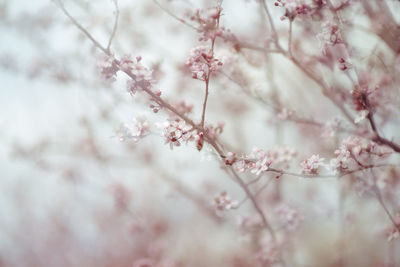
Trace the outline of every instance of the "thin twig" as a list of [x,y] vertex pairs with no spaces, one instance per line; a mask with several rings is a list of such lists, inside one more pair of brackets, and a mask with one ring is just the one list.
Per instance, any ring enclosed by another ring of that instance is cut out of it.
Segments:
[[54,3],[59,6],[62,11],[70,20],[75,26],[79,29],[91,40],[94,45],[105,53],[105,54],[110,55],[110,52],[97,41],[82,25],[73,18],[65,8],[63,2],[62,4],[61,0],[53,0]]
[[204,98],[202,111],[201,120],[201,124],[200,124],[203,129],[204,127],[205,119],[205,115],[207,103],[209,91],[209,79],[210,73],[208,73],[206,79],[205,83],[206,83],[205,93],[205,97]]
[[296,173],[290,172],[286,172],[282,170],[271,168],[268,169],[267,172],[272,172],[279,173],[279,174],[292,176],[304,178],[318,179],[319,178],[338,178],[346,176],[355,173],[370,169],[381,168],[387,167],[400,168],[400,165],[390,164],[382,164],[378,165],[370,165],[364,166],[358,169],[346,171],[338,174],[320,175]]
[[113,39],[115,35],[117,30],[119,17],[119,13],[118,0],[113,0],[115,7],[115,17],[114,24],[111,35],[110,36],[107,47],[107,51],[111,52],[110,51],[110,47]]
[[278,50],[283,50],[280,45],[279,42],[279,37],[275,28],[275,26],[272,17],[270,13],[267,5],[265,0],[261,0],[260,3],[261,3],[269,21],[270,26],[272,31],[272,37]]
[[170,11],[161,5],[157,0],[153,0],[154,3],[162,10],[175,19],[181,23],[197,31],[198,29],[194,26],[185,21],[184,19],[180,18]]
[[[374,119],[373,112],[370,108],[368,111],[368,113],[367,118],[369,122],[373,132],[375,136],[373,139],[373,141],[377,142],[378,144],[382,144],[387,146],[394,150],[395,152],[400,153],[400,145],[381,136],[378,131],[377,128],[376,124]],[[369,107],[370,105],[367,97],[366,99],[366,105]]]
[[[258,189],[254,195],[255,196],[257,196],[262,193],[263,189],[264,191],[272,181],[274,179],[270,178],[265,184]],[[249,199],[247,195],[238,203],[238,205],[234,208],[236,209],[243,205],[248,199]],[[249,185],[249,184],[250,183],[246,184]],[[261,176],[260,177],[261,179]]]
[[273,229],[269,223],[265,215],[254,196],[243,180],[240,177],[233,169],[231,166],[229,169],[231,172],[235,180],[245,192],[248,198],[251,202],[257,212],[260,216],[263,224],[264,226],[269,232],[273,241],[274,241],[275,244],[277,241],[276,235]]
[[384,210],[390,220],[399,233],[400,233],[400,225],[396,223],[396,221],[390,212],[383,200],[381,192],[376,183],[376,178],[373,171],[371,169],[371,173],[374,179],[374,181],[373,190],[376,196],[378,201]]
[[[206,77],[205,82],[206,85],[205,90],[205,95],[203,103],[202,113],[201,118],[201,122],[200,124],[202,128],[204,128],[205,118],[205,116],[207,104],[209,92],[209,85],[211,74],[211,68],[210,64],[212,64],[213,63],[208,63],[208,68]],[[211,45],[209,53],[213,58],[214,56],[214,50],[216,38],[216,35],[214,35],[211,40]],[[219,13],[217,18],[216,19],[216,29],[220,28],[219,27],[220,18],[221,14],[221,7],[222,1],[221,1],[218,7],[218,11]]]

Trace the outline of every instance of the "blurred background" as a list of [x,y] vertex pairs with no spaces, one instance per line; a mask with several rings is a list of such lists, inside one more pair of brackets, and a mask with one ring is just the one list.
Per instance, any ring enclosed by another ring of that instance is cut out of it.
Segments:
[[[119,73],[116,83],[108,84],[101,79],[98,64],[101,53],[68,19],[53,1],[0,0],[0,266],[270,266],[274,264],[274,248],[268,247],[269,242],[250,203],[246,201],[237,209],[220,212],[215,209],[213,199],[223,191],[240,203],[246,196],[227,174],[211,148],[206,145],[199,153],[194,143],[184,144],[171,150],[162,137],[162,128],[168,116],[167,112],[152,113],[147,96],[139,93],[131,96],[126,89],[127,78]],[[283,110],[295,110],[305,117],[328,123],[343,119],[332,103],[326,99],[312,81],[281,55],[261,54],[256,51],[241,49],[229,42],[220,40],[216,44],[216,54],[224,63],[222,73],[211,79],[207,121],[215,125],[223,122],[224,128],[221,138],[233,152],[248,154],[254,147],[284,151],[294,157],[284,164],[294,172],[301,173],[300,162],[317,152],[329,161],[344,136],[332,136],[329,130],[280,120]],[[253,189],[267,188],[258,198],[277,231],[285,233],[284,244],[288,266],[398,266],[384,264],[398,261],[398,243],[387,243],[385,234],[391,225],[378,202],[359,193],[348,180],[287,177],[275,179],[276,174],[269,174]],[[214,6],[214,1],[175,1],[119,0],[119,23],[111,49],[119,57],[128,54],[142,57],[143,64],[152,68],[163,97],[173,104],[181,101],[194,106],[190,117],[199,122],[204,94],[204,84],[192,78],[185,64],[192,48],[208,43],[198,41],[199,34],[175,19],[167,11],[189,20],[194,10]],[[232,31],[239,39],[265,48],[271,41],[265,16],[258,1],[226,1],[222,5],[221,25]],[[114,23],[115,11],[113,2],[108,0],[64,0],[65,7],[101,44],[106,44]],[[373,49],[385,49],[377,37],[356,29],[350,37],[358,50],[357,58],[364,62]],[[146,118],[150,124],[150,134],[138,141],[120,138],[121,125],[132,123],[137,117]],[[321,46],[318,36],[308,36],[295,23],[293,31],[296,45],[301,46],[302,35],[308,37],[302,49],[320,54]],[[285,12],[267,1],[283,40],[287,39],[287,22],[279,19]],[[349,82],[338,69],[320,69],[328,74],[325,81],[349,86]],[[398,129],[398,118],[384,130],[391,137]],[[369,27],[370,22],[360,14],[359,27]],[[396,116],[399,102],[393,101],[391,112]],[[255,178],[252,174],[245,174],[246,182]]]

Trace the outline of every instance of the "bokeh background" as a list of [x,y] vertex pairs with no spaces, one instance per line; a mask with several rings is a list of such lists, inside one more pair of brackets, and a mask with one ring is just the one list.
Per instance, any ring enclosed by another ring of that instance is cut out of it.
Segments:
[[[168,115],[164,112],[154,114],[148,106],[148,98],[142,94],[130,95],[125,88],[126,78],[121,74],[112,86],[101,79],[97,65],[100,54],[90,42],[65,16],[53,2],[45,0],[0,0],[0,266],[255,266],[257,255],[250,247],[255,238],[243,232],[243,221],[257,223],[251,205],[245,202],[239,209],[221,213],[215,210],[212,199],[221,192],[227,191],[234,200],[242,201],[244,194],[225,172],[209,146],[199,152],[192,143],[171,150],[164,142],[161,128]],[[248,154],[253,147],[266,148],[287,147],[298,152],[290,166],[293,171],[300,172],[300,162],[316,152],[329,159],[333,157],[332,147],[340,145],[340,138],[326,138],[320,129],[279,120],[273,103],[283,103],[308,117],[327,122],[333,120],[339,113],[321,94],[313,83],[280,55],[261,55],[250,50],[239,54],[231,44],[221,41],[216,44],[216,52],[226,63],[223,70],[245,80],[249,93],[223,75],[212,80],[207,118],[211,124],[224,123],[225,128],[221,138],[235,151]],[[341,266],[347,260],[347,266],[375,266],[384,259],[398,257],[398,245],[389,245],[383,235],[390,225],[388,220],[375,220],[385,216],[379,204],[352,191],[336,179],[308,179],[288,177],[278,181],[270,174],[270,185],[260,199],[261,203],[278,202],[294,209],[300,220],[300,230],[294,232],[286,253],[293,266]],[[178,22],[150,0],[119,0],[120,20],[112,48],[116,55],[142,56],[144,64],[154,69],[159,88],[171,103],[182,100],[193,105],[192,118],[199,118],[204,91],[202,83],[192,79],[185,65],[191,49],[201,44],[198,33]],[[258,1],[233,1],[225,0],[221,23],[242,39],[264,46],[269,41],[266,21]],[[106,43],[114,21],[114,4],[107,0],[65,0],[65,8],[102,43]],[[121,124],[128,123],[138,116],[146,117],[151,123],[151,134],[137,142],[119,139],[118,130]],[[160,1],[161,5],[180,17],[186,17],[189,11],[211,6],[213,1],[177,1]],[[361,58],[380,45],[377,37],[357,30],[351,37],[355,41]],[[272,9],[278,30],[285,38],[287,23],[279,19],[283,10]],[[320,51],[320,44],[317,37],[307,40],[310,51]],[[398,130],[398,119],[385,131],[390,134]],[[346,79],[329,73],[327,80],[341,80],[346,87]],[[294,37],[301,40],[301,32],[294,26]],[[360,15],[359,24],[368,27],[369,23]],[[274,214],[275,209],[266,205],[267,215]],[[272,222],[278,226],[280,221],[278,216]],[[344,261],[340,254],[349,256]]]

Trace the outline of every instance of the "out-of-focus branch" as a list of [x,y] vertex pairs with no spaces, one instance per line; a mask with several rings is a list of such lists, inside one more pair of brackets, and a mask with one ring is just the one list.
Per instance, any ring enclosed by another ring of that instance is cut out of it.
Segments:
[[191,28],[197,31],[198,29],[194,26],[189,23],[185,20],[177,16],[166,8],[161,5],[157,0],[153,0],[153,1],[159,8],[165,12],[170,16],[186,26]]
[[[396,22],[388,6],[387,5],[386,1],[374,1],[362,0],[361,3],[366,13],[370,19],[373,23],[374,31],[386,44],[395,54],[400,54],[400,26]],[[375,4],[375,7],[374,7],[370,4]]]
[[75,18],[71,16],[69,12],[66,10],[64,5],[61,0],[52,0],[62,11],[70,20],[82,33],[84,33],[85,36],[90,39],[95,46],[106,54],[109,55],[110,55],[110,53],[108,49],[103,46],[86,30],[79,22],[75,20]]
[[314,179],[323,178],[338,178],[342,177],[359,172],[371,169],[380,168],[390,167],[395,168],[400,168],[400,165],[388,164],[382,164],[378,165],[365,165],[358,169],[346,171],[338,174],[337,175],[333,174],[329,175],[309,174],[296,173],[290,172],[286,172],[282,170],[270,168],[266,171],[269,172],[273,172],[278,173],[284,175],[293,176],[303,178],[310,178]]
[[265,0],[261,0],[260,2],[267,16],[268,21],[272,31],[272,37],[276,46],[277,49],[279,50],[283,50],[279,43],[279,37],[276,30],[273,20]]
[[378,201],[384,210],[390,220],[399,233],[400,233],[400,225],[396,223],[395,219],[394,218],[390,212],[384,201],[380,190],[376,183],[376,178],[372,170],[371,171],[374,179],[373,192],[374,192],[376,196]]
[[[400,153],[400,145],[381,136],[378,131],[374,118],[373,110],[369,109],[368,112],[367,118],[369,122],[373,132],[375,136],[374,135],[373,141],[378,142],[376,143],[381,144],[389,147],[395,151],[395,152]],[[366,105],[369,107],[370,105],[367,97],[366,99]]]
[[113,0],[115,7],[115,16],[114,23],[111,35],[110,36],[107,47],[107,49],[110,53],[110,47],[117,30],[119,17],[119,13],[118,0]]
[[165,174],[167,173],[162,173],[164,174],[161,174],[162,180],[172,187],[179,193],[186,198],[191,201],[200,209],[210,218],[217,223],[221,223],[223,220],[223,218],[217,215],[213,208],[204,199],[195,192],[188,187],[186,186],[178,180],[169,175]]

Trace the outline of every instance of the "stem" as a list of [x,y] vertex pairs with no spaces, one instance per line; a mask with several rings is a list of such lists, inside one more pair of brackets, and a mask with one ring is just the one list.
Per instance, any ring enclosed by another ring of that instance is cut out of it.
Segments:
[[272,37],[274,41],[276,46],[279,50],[283,50],[280,45],[279,42],[279,37],[275,28],[272,17],[270,13],[266,3],[265,0],[262,0],[260,1],[266,14],[269,21],[270,26],[272,31]]
[[[208,69],[207,74],[205,81],[206,86],[205,91],[205,95],[203,105],[201,120],[201,122],[200,124],[203,129],[204,127],[205,119],[205,115],[208,97],[209,91],[209,84],[211,73],[210,69],[210,65],[208,65]],[[211,54],[213,59],[214,55],[214,49],[216,37],[215,34],[211,40],[211,47],[209,52],[210,56]],[[219,26],[221,7],[222,2],[221,2],[218,8],[219,8],[219,14],[217,18],[216,19],[216,30],[218,30]]]
[[382,164],[378,165],[369,165],[361,167],[361,168],[340,173],[339,175],[333,175],[335,174],[329,175],[320,175],[304,174],[300,173],[286,172],[282,170],[271,168],[268,169],[267,172],[272,172],[279,173],[279,174],[291,176],[303,178],[310,178],[314,179],[323,178],[338,178],[342,177],[358,172],[370,169],[381,168],[387,167],[400,168],[400,165],[388,164]]
[[184,19],[180,18],[164,7],[156,0],[153,0],[154,3],[162,10],[175,19],[181,23],[182,23],[188,27],[189,27],[197,31],[198,29],[194,26],[185,21]]
[[322,89],[322,91],[323,95],[329,99],[342,113],[348,120],[348,121],[352,123],[352,125],[357,126],[354,121],[354,120],[350,114],[344,107],[344,106],[335,99],[329,95],[328,89],[324,82],[309,70],[295,58],[293,56],[289,56],[285,53],[284,55],[290,59],[296,66],[312,80],[318,84]]
[[64,14],[70,19],[72,23],[88,37],[96,47],[103,51],[105,54],[109,55],[111,54],[108,49],[104,48],[86,29],[78,22],[73,18],[65,8],[61,0],[52,0],[54,1],[56,5],[58,5]]
[[206,83],[205,95],[203,105],[201,120],[201,124],[200,124],[202,128],[204,128],[205,116],[207,102],[208,98],[209,90],[209,83],[210,71],[207,75],[205,83]]
[[110,36],[107,47],[107,51],[111,52],[110,51],[110,47],[113,39],[116,33],[118,25],[119,13],[118,3],[117,1],[119,0],[113,0],[115,7],[115,17],[114,24],[111,35]]
[[[373,132],[375,136],[373,139],[373,141],[377,142],[378,144],[382,144],[387,146],[393,149],[395,152],[400,153],[400,145],[385,138],[380,135],[377,129],[375,121],[371,109],[369,109],[368,112],[367,118],[369,122]],[[366,104],[369,108],[369,105],[370,107],[368,99],[366,99]]]
[[371,171],[372,174],[374,179],[374,184],[373,189],[380,204],[384,210],[390,220],[399,233],[400,233],[400,225],[396,223],[395,219],[394,218],[387,207],[383,200],[380,190],[376,184],[376,178],[373,172]]
[[169,184],[172,187],[179,193],[186,198],[191,201],[201,210],[210,217],[213,221],[217,223],[222,223],[224,218],[220,218],[222,217],[216,215],[215,211],[210,207],[209,203],[205,200],[196,192],[190,189],[189,187],[182,183],[177,179],[176,179],[172,176],[164,172],[164,173],[159,176],[162,177],[162,180]]
[[262,220],[262,222],[264,226],[269,232],[274,242],[276,243],[277,239],[276,238],[275,232],[274,232],[265,215],[260,207],[257,202],[257,201],[245,183],[235,171],[231,168],[229,168],[235,180],[245,192],[248,198],[251,202],[257,212],[260,216]]

